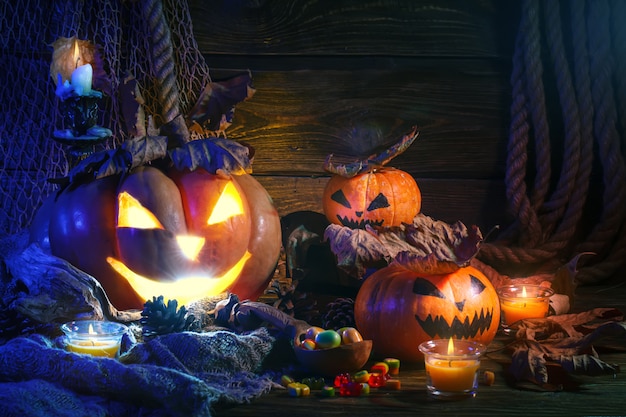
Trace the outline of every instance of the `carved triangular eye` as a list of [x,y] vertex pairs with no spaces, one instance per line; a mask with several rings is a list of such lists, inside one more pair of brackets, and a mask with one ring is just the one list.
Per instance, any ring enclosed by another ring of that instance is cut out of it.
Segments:
[[367,209],[367,211],[371,211],[383,208],[389,207],[390,205],[386,197],[381,193],[379,193],[369,205]]
[[414,282],[413,288],[413,292],[416,294],[426,296],[432,296],[445,299],[446,297],[436,286],[429,281],[423,278],[417,278]]
[[347,199],[342,190],[338,190],[331,195],[331,199],[336,202],[347,208],[351,209],[351,205],[350,203]]
[[470,274],[471,284],[472,294],[476,295],[482,293],[486,288],[486,286],[476,277]]
[[225,221],[234,216],[244,214],[244,207],[243,202],[239,193],[233,184],[229,182],[222,191],[207,222],[208,225],[214,225]]

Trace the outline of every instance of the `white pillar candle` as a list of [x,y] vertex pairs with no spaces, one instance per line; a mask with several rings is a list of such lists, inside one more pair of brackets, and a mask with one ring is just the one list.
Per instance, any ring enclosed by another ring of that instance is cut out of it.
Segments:
[[93,69],[91,64],[86,64],[78,67],[72,72],[71,79],[71,84],[74,90],[78,96],[86,95],[91,92],[92,86]]

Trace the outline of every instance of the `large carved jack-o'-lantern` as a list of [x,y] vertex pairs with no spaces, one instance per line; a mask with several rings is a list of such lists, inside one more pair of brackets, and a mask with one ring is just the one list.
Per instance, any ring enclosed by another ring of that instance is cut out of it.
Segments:
[[365,339],[372,339],[374,352],[382,356],[391,356],[413,362],[419,361],[423,359],[417,347],[423,341],[442,338],[467,339],[489,344],[496,335],[500,319],[500,309],[498,297],[492,284],[482,272],[470,266],[463,267],[451,273],[428,275],[419,274],[395,263],[376,272],[366,279],[359,291],[355,301],[355,319],[357,327]]
[[156,168],[143,166],[135,169],[120,182],[118,176],[105,177],[64,191],[58,196],[51,212],[49,230],[51,252],[98,279],[112,302],[118,309],[141,308],[146,299],[160,295],[175,298],[182,304],[227,290],[236,292],[240,298],[256,298],[265,288],[276,263],[280,249],[280,221],[271,200],[261,185],[248,174],[227,176],[211,174],[202,169],[164,172]]

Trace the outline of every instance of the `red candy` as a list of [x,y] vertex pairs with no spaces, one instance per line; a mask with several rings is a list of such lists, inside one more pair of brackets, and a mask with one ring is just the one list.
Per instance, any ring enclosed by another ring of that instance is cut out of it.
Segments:
[[339,395],[342,396],[360,396],[363,390],[363,387],[361,383],[353,382],[346,382],[348,383],[343,383],[339,388]]
[[385,385],[387,380],[387,376],[381,373],[371,373],[369,379],[368,383],[370,387],[375,388],[381,387]]
[[339,388],[344,384],[351,382],[351,377],[349,373],[342,373],[344,374],[340,374],[335,377],[333,385],[335,388]]

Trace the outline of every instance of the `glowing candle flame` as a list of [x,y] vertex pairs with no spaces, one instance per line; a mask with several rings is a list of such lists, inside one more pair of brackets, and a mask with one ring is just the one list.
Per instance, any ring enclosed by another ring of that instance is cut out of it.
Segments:
[[523,286],[522,292],[522,296],[523,298],[527,298],[527,292],[525,286]]
[[93,335],[97,334],[96,333],[93,329],[93,325],[90,323],[88,327],[88,334]]
[[453,355],[454,353],[454,343],[452,338],[450,338],[449,341],[447,351],[448,355]]
[[74,42],[73,61],[75,64],[75,68],[79,67],[78,66],[78,62],[80,61],[80,54],[77,40],[75,38]]

